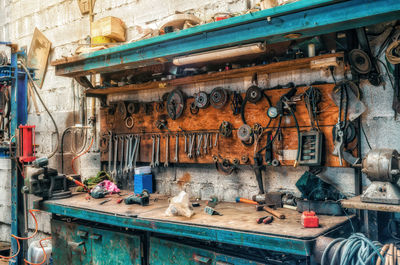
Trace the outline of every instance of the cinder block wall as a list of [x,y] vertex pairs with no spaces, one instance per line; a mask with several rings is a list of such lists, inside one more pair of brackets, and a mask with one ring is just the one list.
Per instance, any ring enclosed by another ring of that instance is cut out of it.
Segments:
[[[81,15],[76,0],[49,0],[45,1],[19,0],[0,0],[0,40],[16,42],[21,46],[29,46],[35,26],[42,31],[52,43],[51,60],[73,55],[78,43],[85,43],[89,33],[89,17]],[[253,1],[237,0],[206,0],[202,1],[186,0],[97,0],[94,10],[95,19],[112,15],[120,18],[127,24],[127,40],[134,38],[136,33],[135,26],[158,28],[162,19],[179,11],[184,12],[189,11],[206,20],[218,12],[240,12],[253,5]],[[259,191],[253,172],[248,169],[242,169],[239,173],[228,176],[220,176],[213,166],[174,166],[167,169],[155,169],[158,190],[164,193],[175,195],[183,188],[192,196],[206,198],[214,195],[231,202],[237,196],[249,197]],[[371,86],[365,81],[362,88],[368,110],[363,116],[364,127],[373,147],[400,148],[399,135],[400,123],[395,120],[391,109],[392,89],[388,84],[386,89]],[[54,67],[49,65],[43,86],[40,92],[48,107],[55,117],[61,133],[67,127],[79,121],[79,117],[73,115],[73,109],[77,110],[79,87],[71,79],[55,76]],[[282,190],[298,193],[294,185],[306,168],[296,168],[284,167],[264,172],[264,180],[267,191]],[[29,123],[37,126],[36,137],[40,154],[49,154],[56,142],[53,125],[39,102],[39,115],[35,114],[32,107],[29,116]],[[318,80],[332,81],[329,73],[322,71],[294,71],[292,72],[275,74],[259,77],[261,86],[272,86],[289,82],[308,83]],[[354,178],[352,169],[338,169],[328,168],[321,176],[330,181],[345,193],[350,195],[354,193]],[[77,161],[76,168],[85,177],[93,176],[99,168],[99,151],[96,143],[91,152]],[[245,91],[252,81],[248,78],[234,79],[231,83],[223,82],[213,82],[201,87],[186,86],[182,89],[189,94],[200,89],[207,91],[218,85]],[[0,240],[6,239],[4,231],[8,231],[9,215],[8,211],[0,211]],[[66,139],[65,172],[71,174],[70,163],[71,158],[70,139]],[[44,213],[39,217],[41,230],[48,233],[50,229],[48,215]],[[0,173],[0,190],[9,190],[9,176]],[[159,96],[154,93],[142,92],[137,96],[144,100],[158,100]],[[51,161],[51,165],[59,169],[61,165],[59,153]],[[5,196],[0,196],[0,208],[7,207],[9,202]],[[191,177],[183,182],[179,181],[185,173],[189,173]],[[364,154],[369,149],[362,138]],[[339,79],[343,73],[337,73]]]

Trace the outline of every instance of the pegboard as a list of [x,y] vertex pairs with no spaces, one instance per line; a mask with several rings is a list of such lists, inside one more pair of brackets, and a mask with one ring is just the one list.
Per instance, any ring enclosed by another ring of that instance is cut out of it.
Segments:
[[[116,135],[127,134],[141,134],[140,151],[138,161],[143,162],[150,162],[152,153],[152,140],[151,135],[160,135],[160,166],[165,160],[165,135],[169,133],[169,163],[173,163],[175,154],[176,132],[179,136],[178,140],[179,146],[178,163],[199,163],[208,164],[213,163],[213,155],[232,160],[246,156],[250,159],[249,163],[253,164],[254,146],[244,146],[237,136],[237,129],[243,124],[240,114],[233,116],[229,100],[223,108],[217,109],[211,106],[205,109],[200,109],[197,115],[190,114],[190,105],[194,100],[192,95],[185,95],[190,97],[186,99],[186,107],[181,117],[175,120],[168,118],[168,129],[159,130],[154,123],[162,116],[168,117],[166,110],[160,111],[156,110],[156,102],[151,103],[153,110],[149,113],[145,113],[144,107],[140,108],[139,113],[132,115],[134,126],[130,129],[126,128],[124,119],[116,113],[111,114],[108,108],[101,108],[101,133],[104,137],[102,147],[101,161],[108,161],[107,135],[109,131]],[[319,105],[320,113],[318,117],[320,129],[324,134],[324,147],[323,158],[325,166],[336,167],[340,166],[338,157],[332,155],[334,147],[332,131],[338,120],[338,108],[334,103],[331,96],[335,84],[314,85],[321,90],[322,96],[322,101]],[[184,151],[184,133],[201,132],[212,132],[212,140],[215,141],[215,132],[217,132],[222,121],[227,121],[231,123],[234,129],[231,137],[225,138],[219,134],[217,146],[213,146],[205,155],[204,151],[200,156],[190,159]],[[281,165],[293,166],[297,150],[297,133],[292,116],[284,116],[281,125],[282,137],[276,139],[273,145],[273,158],[279,160]],[[266,113],[269,106],[268,101],[264,98],[256,104],[247,103],[245,110],[246,122],[252,127],[256,122],[265,127],[270,121]],[[296,103],[295,112],[301,131],[307,131],[311,129],[309,116],[304,101],[300,100]],[[266,93],[273,106],[277,103],[282,95],[286,93],[289,89],[281,89],[277,90],[267,90]],[[269,129],[274,133],[278,124],[278,118],[271,121]],[[309,87],[298,87],[296,95],[302,95]],[[259,143],[260,148],[265,146],[267,139],[262,137]],[[348,166],[344,161],[343,166]],[[243,99],[246,94],[242,94]],[[355,150],[352,155],[356,155]]]

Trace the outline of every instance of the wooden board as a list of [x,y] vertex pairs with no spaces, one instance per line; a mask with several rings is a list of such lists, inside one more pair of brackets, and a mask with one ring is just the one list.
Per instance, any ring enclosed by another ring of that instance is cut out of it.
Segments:
[[[243,123],[239,114],[233,117],[229,101],[222,109],[216,109],[211,106],[206,109],[201,109],[197,115],[192,115],[187,106],[182,117],[174,121],[168,118],[168,127],[170,131],[169,150],[170,163],[175,154],[175,133],[180,131],[179,142],[179,163],[213,163],[213,155],[221,156],[231,160],[235,158],[240,160],[242,156],[249,156],[251,164],[254,156],[254,146],[249,147],[242,144],[237,135],[237,130]],[[164,135],[169,131],[156,129],[155,122],[161,115],[166,115],[166,111],[159,113],[155,109],[151,115],[145,115],[143,109],[137,114],[132,115],[135,125],[132,129],[126,128],[124,120],[116,114],[110,115],[106,109],[101,110],[101,135],[111,131],[115,134],[142,134],[139,162],[151,162],[152,144],[151,135],[156,134]],[[329,84],[315,86],[322,92],[322,100],[320,107],[319,124],[325,136],[325,151],[323,155],[327,166],[336,167],[340,166],[338,157],[332,155],[334,145],[332,135],[332,128],[337,122],[338,108],[331,99],[331,95],[334,85]],[[215,135],[222,121],[228,121],[232,124],[234,129],[232,137],[226,138],[220,135],[217,147],[213,147],[209,152],[193,159],[189,159],[187,154],[183,152],[184,146],[184,139],[181,128],[187,132],[196,131],[209,131],[214,132],[212,139],[215,140]],[[277,139],[273,144],[274,158],[280,160],[282,165],[293,165],[297,150],[297,133],[293,119],[288,116],[283,118],[282,125],[282,139]],[[263,98],[258,104],[246,103],[246,122],[251,126],[258,122],[263,126],[267,125],[269,119],[266,114],[269,107],[267,100]],[[303,100],[296,103],[296,116],[302,131],[307,131],[311,129],[307,110]],[[266,92],[274,106],[279,99],[289,89],[271,90]],[[160,137],[160,161],[165,162],[165,139]],[[108,152],[106,147],[101,157],[102,161],[108,161]],[[277,119],[271,122],[271,129],[275,134],[275,129],[278,123]],[[299,87],[297,94],[302,94],[309,87]],[[265,146],[267,140],[265,136],[260,142],[259,146]],[[194,99],[189,98],[186,103],[188,107]]]
[[[98,96],[110,94],[153,89],[168,88],[189,84],[236,78],[251,76],[255,73],[260,74],[283,72],[301,69],[311,69],[314,62],[328,58],[343,58],[343,53],[336,53],[334,54],[329,54],[312,57],[303,58],[287,61],[285,61],[250,67],[246,67],[238,69],[234,69],[227,71],[203,74],[174,79],[166,81],[148,82],[141,84],[134,84],[118,87],[112,87],[101,89],[90,89],[86,90],[87,96]],[[52,65],[58,65],[54,61]]]
[[44,79],[47,67],[48,59],[52,43],[50,42],[42,32],[40,32],[38,28],[35,28],[33,36],[28,54],[28,67],[31,68],[36,69],[35,73],[35,77],[37,86],[41,88],[43,84]]
[[[190,218],[179,216],[169,217],[164,214],[169,204],[166,196],[158,195],[151,195],[151,201],[149,206],[132,205],[118,204],[115,202],[121,197],[117,195],[108,195],[113,200],[103,205],[98,204],[105,199],[97,199],[85,200],[86,194],[75,194],[72,198],[50,201],[45,201],[48,203],[71,207],[108,214],[132,217],[136,216],[140,219],[147,219],[184,224],[210,227],[264,234],[268,234],[298,238],[314,238],[347,222],[349,217],[343,216],[329,216],[319,215],[321,227],[310,229],[304,229],[301,224],[301,214],[297,211],[286,209],[278,209],[286,215],[286,219],[281,220],[275,219],[271,225],[257,224],[255,219],[268,215],[266,212],[259,212],[255,211],[254,205],[239,203],[235,203],[221,202],[214,208],[224,216],[211,216],[204,213],[205,201],[200,201],[200,207],[194,207],[195,215]],[[155,197],[158,201],[153,201]]]
[[357,196],[352,198],[344,200],[341,201],[342,207],[352,209],[370,210],[374,211],[393,212],[400,212],[400,205],[381,204],[379,203],[369,203],[361,202],[361,196]]

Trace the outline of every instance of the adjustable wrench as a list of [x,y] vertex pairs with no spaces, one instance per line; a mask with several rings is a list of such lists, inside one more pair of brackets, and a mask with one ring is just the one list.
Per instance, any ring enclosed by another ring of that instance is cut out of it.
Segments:
[[114,158],[113,162],[114,162],[113,170],[111,172],[111,176],[114,180],[116,178],[117,174],[117,167],[118,151],[118,136],[115,136],[113,137],[114,141]]
[[169,135],[167,135],[169,134],[165,135],[165,140],[166,138],[165,143],[166,147],[165,148],[165,158],[164,167],[168,167],[169,165]]
[[154,135],[150,136],[152,137],[152,159],[150,165],[150,167],[154,168],[155,166],[154,160],[156,159],[154,159],[155,155],[155,137]]
[[212,133],[209,133],[209,149],[211,150],[213,145],[212,140]]
[[160,149],[160,135],[155,136],[157,137],[157,149],[156,154],[155,167],[158,167],[159,165],[159,159],[160,151],[159,153]]
[[179,134],[176,134],[175,150],[175,154],[174,161],[177,162],[178,162],[178,157],[179,141]]
[[109,137],[108,150],[109,148],[108,153],[108,171],[111,175],[112,168],[111,170],[112,164],[111,166],[112,161],[112,157],[113,145],[112,147],[113,141],[113,135],[111,131],[110,130],[109,135],[110,139]]

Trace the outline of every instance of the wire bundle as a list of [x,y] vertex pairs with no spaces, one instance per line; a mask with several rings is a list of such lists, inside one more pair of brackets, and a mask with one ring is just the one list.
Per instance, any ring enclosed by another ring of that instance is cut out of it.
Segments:
[[[36,217],[33,213],[34,212],[39,212],[39,210],[29,210],[29,212],[33,218],[35,222],[35,231],[31,236],[27,237],[19,237],[12,234],[11,237],[15,239],[17,243],[17,252],[8,257],[0,255],[0,258],[5,259],[9,259],[9,260],[13,259],[19,255],[21,248],[19,240],[28,240],[34,238],[38,231],[38,223]],[[51,237],[47,237],[47,238],[42,239],[39,241],[39,245],[40,245],[44,254],[44,257],[42,262],[38,263],[34,263],[27,261],[29,260],[24,259],[25,264],[36,265],[41,265],[46,262],[47,258],[47,255],[42,244],[43,241],[52,239]]]
[[[364,235],[360,233],[356,233],[351,235],[348,239],[342,238],[338,238],[332,241],[327,247],[324,251],[321,261],[321,265],[333,265],[337,264],[344,265],[362,265],[375,264],[379,265],[385,261],[387,262],[382,264],[394,265],[397,263],[387,263],[391,258],[383,258],[384,254],[382,246],[379,242],[373,241],[369,239]],[[332,247],[337,244],[333,256],[328,264],[327,257],[329,252]]]

